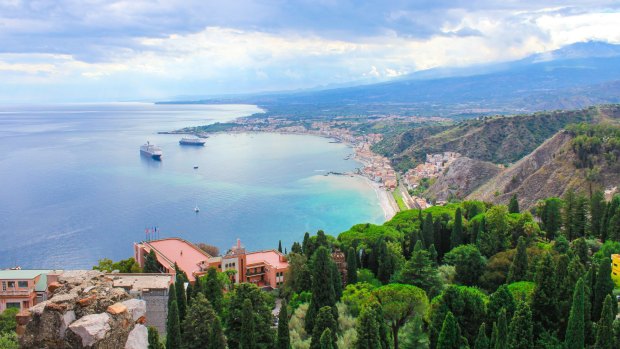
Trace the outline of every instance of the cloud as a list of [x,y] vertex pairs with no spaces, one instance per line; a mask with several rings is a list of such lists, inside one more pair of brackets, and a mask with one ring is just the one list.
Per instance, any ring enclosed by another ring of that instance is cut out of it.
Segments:
[[615,1],[568,0],[555,7],[533,0],[482,1],[448,0],[424,1],[333,0],[263,1],[240,0],[227,2],[194,0],[180,1],[114,0],[0,1],[0,98],[12,99],[18,97],[10,86],[20,85],[21,97],[35,100],[43,95],[50,98],[97,99],[159,98],[179,94],[216,94],[291,89],[356,81],[363,82],[380,81],[424,69],[449,66],[460,66],[517,59],[577,42],[595,39],[620,44],[620,5]]

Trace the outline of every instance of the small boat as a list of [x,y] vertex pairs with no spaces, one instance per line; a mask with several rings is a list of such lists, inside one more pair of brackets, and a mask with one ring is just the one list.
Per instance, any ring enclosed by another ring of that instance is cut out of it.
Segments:
[[200,210],[197,206],[194,208],[194,212],[196,213],[200,212]]
[[198,169],[200,167],[196,165],[197,166],[192,167],[195,169]]

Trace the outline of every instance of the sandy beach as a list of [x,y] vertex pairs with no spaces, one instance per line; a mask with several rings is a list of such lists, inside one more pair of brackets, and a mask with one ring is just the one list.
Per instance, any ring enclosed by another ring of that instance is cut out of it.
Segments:
[[398,206],[390,192],[385,190],[379,183],[372,181],[368,178],[364,176],[358,175],[360,177],[364,179],[368,185],[372,187],[376,194],[380,205],[384,213],[386,221],[390,220],[399,210]]

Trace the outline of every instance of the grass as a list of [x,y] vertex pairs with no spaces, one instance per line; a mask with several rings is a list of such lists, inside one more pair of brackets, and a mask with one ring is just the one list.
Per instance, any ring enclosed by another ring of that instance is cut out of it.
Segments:
[[400,190],[396,189],[392,192],[394,199],[395,199],[400,210],[400,211],[404,211],[409,209],[406,205],[404,201],[400,192]]

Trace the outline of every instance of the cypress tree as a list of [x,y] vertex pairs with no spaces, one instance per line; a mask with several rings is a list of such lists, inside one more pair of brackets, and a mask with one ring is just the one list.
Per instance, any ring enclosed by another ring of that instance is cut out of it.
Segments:
[[574,223],[574,232],[575,236],[580,237],[585,237],[586,233],[586,229],[588,224],[588,201],[586,197],[582,195],[578,195],[575,200]]
[[438,340],[436,349],[460,349],[460,332],[459,327],[452,313],[453,312],[448,311],[445,317]]
[[547,240],[554,240],[557,234],[560,229],[562,219],[561,218],[561,211],[562,201],[557,198],[550,198],[545,200],[545,203],[543,207],[543,211],[541,219],[543,223],[544,231],[545,229]]
[[[194,292],[193,287],[191,283],[188,283],[186,290],[186,298],[188,307],[191,306],[192,297],[194,294]],[[196,280],[196,284],[198,281],[199,280]]]
[[222,314],[222,305],[223,295],[222,286],[217,274],[217,270],[211,266],[208,270],[206,278],[206,282],[204,286],[204,293],[206,298],[210,302],[217,314]]
[[176,300],[173,300],[169,308],[166,326],[166,349],[181,349],[181,341],[180,322],[178,309]]
[[527,279],[528,266],[527,245],[524,237],[520,236],[518,240],[516,254],[514,258],[510,267],[507,279],[507,283],[510,283],[519,281],[523,281]]
[[160,341],[159,336],[158,330],[154,327],[149,325],[148,330],[148,349],[163,349],[163,347]]
[[507,318],[512,318],[515,311],[516,305],[514,298],[512,294],[509,290],[506,284],[502,284],[496,291],[490,295],[488,304],[487,305],[487,323],[493,323],[498,322],[501,310],[503,309],[506,313]]
[[580,278],[575,287],[570,315],[565,337],[565,349],[583,349],[585,344],[585,332],[584,313],[585,315],[584,304],[585,300],[584,295],[584,280]]
[[[185,319],[182,324],[183,329],[182,334],[183,349],[200,349],[212,347],[213,348],[224,348],[216,346],[217,343],[221,343],[223,339],[217,340],[215,333],[216,331],[216,323],[220,322],[219,318],[208,301],[203,294],[198,294],[188,309]],[[219,334],[221,337],[221,324]]]
[[185,318],[187,307],[187,303],[185,290],[184,281],[180,274],[177,274],[175,286],[176,295],[176,299],[179,313],[179,320],[182,322]]
[[303,241],[302,244],[302,248],[303,254],[307,256],[309,259],[312,255],[313,250],[312,246],[312,243],[310,239],[310,236],[308,232],[307,231],[304,235]]
[[291,252],[293,253],[302,254],[303,252],[303,250],[301,246],[298,242],[294,242],[291,248]]
[[361,312],[359,317],[358,317],[356,326],[357,338],[355,345],[355,349],[373,349],[381,347],[379,328],[376,317],[371,308],[365,307]]
[[396,267],[393,256],[392,256],[387,247],[386,241],[382,238],[378,241],[377,254],[377,260],[378,264],[377,269],[377,277],[383,284],[387,284],[394,273]]
[[605,201],[604,194],[601,190],[596,190],[593,194],[590,200],[590,236],[596,238],[600,238],[603,242],[605,241],[604,237],[602,233],[603,221],[603,217],[606,210],[606,206]]
[[251,300],[246,298],[243,303],[241,322],[241,329],[239,343],[239,349],[254,349],[256,344],[255,339],[255,331],[254,314],[252,305]]
[[276,349],[290,349],[291,345],[290,342],[290,338],[288,322],[287,305],[286,301],[283,301],[280,308],[280,312],[278,317],[277,340],[277,344]]
[[513,349],[528,349],[533,347],[533,329],[532,314],[529,305],[524,302],[520,302],[510,324],[508,340],[508,348]]
[[320,348],[323,349],[335,349],[334,345],[332,341],[332,337],[333,337],[330,329],[326,328],[323,332],[320,338]]
[[223,331],[221,321],[217,315],[213,324],[213,328],[209,342],[209,343],[206,349],[227,349],[225,337]]
[[[595,322],[599,321],[602,308],[604,300],[608,294],[609,295],[613,296],[614,283],[611,278],[611,262],[609,258],[605,258],[600,263],[596,277],[596,282],[594,288],[594,295],[592,307],[592,315],[591,320]],[[616,309],[614,306],[614,310]]]
[[486,333],[486,324],[482,323],[479,329],[474,345],[474,349],[489,349],[489,340]]
[[332,269],[331,273],[335,296],[337,301],[342,297],[342,293],[343,289],[342,286],[342,280],[341,275],[336,264],[332,262],[332,265],[331,263]]
[[279,240],[278,246],[278,250],[281,254],[282,252],[282,245],[281,240]]
[[509,213],[520,213],[518,200],[517,198],[517,194],[513,194],[513,195],[510,200],[508,208]]
[[434,244],[432,244],[429,248],[428,250],[431,261],[434,266],[436,266],[438,262],[438,253],[436,249]]
[[[562,334],[565,333],[568,319],[569,318],[572,296],[574,292],[575,283],[571,284],[570,279],[573,277],[568,275],[569,260],[568,255],[564,254],[560,255],[556,263],[556,283],[557,285],[556,298],[558,302],[558,316],[559,340],[564,338]],[[577,280],[582,276],[580,275]]]
[[429,211],[426,216],[426,218],[423,222],[422,227],[422,235],[424,242],[425,247],[429,247],[436,242],[434,242],[434,230],[433,219],[432,215]]
[[367,305],[367,308],[374,314],[376,322],[378,326],[378,330],[380,342],[380,348],[385,349],[389,349],[390,347],[391,339],[389,335],[390,330],[388,326],[384,320],[384,315],[382,307],[378,302],[374,301]]
[[563,216],[563,226],[564,232],[568,240],[571,241],[576,238],[575,225],[575,208],[576,204],[575,200],[575,194],[572,189],[567,191],[564,197]]
[[[332,266],[333,262],[329,250],[325,247],[319,247],[313,255],[312,266],[312,296],[308,310],[305,319],[305,328],[307,333],[313,333],[314,322],[320,309],[326,306],[331,308],[335,306],[336,302],[336,297],[332,275]],[[317,336],[317,344],[319,339],[321,332]],[[334,312],[334,317],[337,317],[337,312]]]
[[160,273],[156,255],[154,250],[152,248],[147,255],[145,257],[145,264],[143,270],[144,273]]
[[176,293],[175,284],[173,283],[172,282],[169,286],[168,295],[168,300],[167,305],[169,310],[173,301],[176,301]]
[[571,247],[576,256],[578,256],[581,262],[585,265],[587,265],[589,261],[589,249],[586,242],[584,238],[579,238],[574,241],[573,242]]
[[497,336],[496,336],[494,349],[503,349],[507,347],[508,340],[508,328],[506,315],[506,311],[503,307],[499,313],[497,325]]
[[357,283],[357,256],[353,247],[350,247],[347,254],[347,284],[353,284]]
[[495,349],[496,348],[496,344],[498,341],[498,335],[499,337],[497,322],[494,322],[492,328],[492,330],[490,344],[489,348],[491,349]]
[[609,295],[607,295],[604,302],[600,319],[597,325],[596,342],[595,349],[612,349],[614,345],[613,323],[615,316],[612,297]]
[[450,238],[450,245],[451,249],[463,244],[463,234],[462,219],[461,208],[457,208],[455,214],[454,222]]
[[545,253],[538,265],[535,281],[536,286],[532,295],[532,309],[536,335],[539,335],[543,330],[552,331],[557,328],[558,316],[558,310],[556,294],[557,288],[552,257],[549,253]]
[[328,243],[327,238],[323,230],[319,230],[317,233],[316,237],[316,241],[315,248],[318,248],[322,246],[325,247],[329,248],[329,244]]
[[320,309],[317,318],[316,316],[315,324],[313,329],[311,342],[310,349],[321,349],[321,337],[326,329],[330,329],[331,341],[333,346],[336,346],[336,336],[337,324],[332,314],[333,312],[332,308],[328,306],[325,306]]

